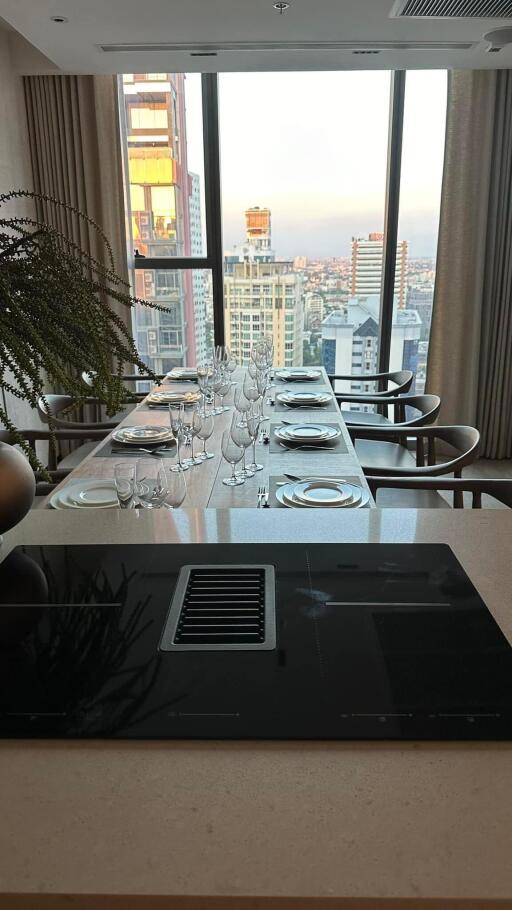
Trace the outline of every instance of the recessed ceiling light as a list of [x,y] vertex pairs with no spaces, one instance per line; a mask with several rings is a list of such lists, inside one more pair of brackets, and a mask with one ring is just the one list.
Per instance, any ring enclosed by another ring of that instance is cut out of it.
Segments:
[[279,0],[273,4],[273,8],[281,14],[290,8],[290,4],[289,2],[285,2],[285,0]]
[[58,15],[57,15],[50,17],[51,21],[57,23],[67,23],[68,21],[67,17]]

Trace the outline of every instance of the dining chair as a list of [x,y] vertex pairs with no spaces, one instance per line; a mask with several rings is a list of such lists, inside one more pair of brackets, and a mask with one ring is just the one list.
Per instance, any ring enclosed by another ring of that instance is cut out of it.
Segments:
[[[95,448],[98,439],[105,438],[110,430],[118,426],[119,420],[89,422],[66,419],[60,415],[71,412],[76,401],[70,396],[66,395],[49,394],[40,397],[37,403],[37,411],[42,421],[47,424],[51,423],[55,430],[65,431],[67,435],[54,433],[53,437],[60,443],[64,441],[73,442],[83,441],[64,456],[59,444],[58,467],[64,469],[73,469]],[[93,398],[89,402],[87,398],[85,403],[94,403],[98,400]],[[74,430],[74,436],[70,432]]]
[[[123,383],[132,384],[143,381],[148,381],[147,377],[142,376],[137,373],[133,373],[129,374],[124,374],[120,377]],[[92,391],[94,388],[94,381],[96,374],[94,371],[83,371],[81,375],[82,380]],[[135,389],[129,388],[127,390],[132,397],[138,400],[142,400],[147,396],[148,392],[140,392]],[[164,379],[166,374],[156,374],[157,378],[160,382]]]
[[[464,508],[463,496],[456,497],[456,494],[471,493],[471,509],[482,509],[482,495],[491,497],[506,506],[512,509],[512,479],[493,479],[429,477],[386,477],[368,476],[367,481],[378,506],[377,490],[384,489],[394,491],[409,491],[434,493],[439,496],[440,491],[453,492],[454,496],[454,508]],[[392,497],[389,497],[387,504],[392,505]]]
[[[367,426],[388,427],[399,426],[404,427],[425,426],[434,423],[440,410],[441,400],[437,395],[426,394],[420,395],[411,395],[407,395],[385,397],[374,395],[349,396],[351,403],[359,403],[365,405],[373,404],[378,405],[378,412],[368,412],[357,410],[344,410],[340,408],[346,427],[357,426]],[[343,394],[336,394],[336,399],[340,405],[346,400]],[[414,410],[416,414],[411,415],[407,408]],[[393,417],[388,416],[391,410]]]
[[[371,374],[328,374],[328,378],[336,395],[335,381],[343,381],[353,383],[375,383],[377,391],[365,393],[347,393],[348,396],[353,394],[359,397],[364,394],[381,397],[402,395],[409,392],[414,378],[414,372],[407,370],[396,371]],[[350,400],[351,397],[344,397],[344,400]]]
[[[20,429],[19,433],[36,454],[36,445],[39,441],[48,443],[46,462],[46,474],[50,476],[50,480],[40,472],[35,471],[36,487],[36,496],[46,496],[71,472],[76,465],[65,464],[66,459],[59,459],[59,444],[64,441],[79,441],[85,439],[93,440],[91,448],[97,445],[99,440],[103,439],[106,434],[100,430],[55,430],[53,433],[49,430]],[[15,446],[19,443],[16,437],[10,430],[0,429],[0,441]],[[39,459],[42,453],[37,452]]]
[[[366,476],[380,476],[409,477],[434,476],[453,473],[456,477],[460,477],[464,467],[474,462],[478,454],[480,435],[476,428],[464,426],[404,427],[354,427],[348,429],[355,446],[356,453]],[[438,461],[435,450],[441,446],[443,451],[445,460]],[[462,493],[455,492],[457,503],[462,503]],[[414,458],[407,446],[414,443]]]

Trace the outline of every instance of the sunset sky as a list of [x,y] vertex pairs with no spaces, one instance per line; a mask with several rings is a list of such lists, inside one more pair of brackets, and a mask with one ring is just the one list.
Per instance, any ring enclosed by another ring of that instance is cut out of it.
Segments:
[[[224,249],[244,239],[243,211],[251,205],[268,206],[272,212],[273,246],[278,256],[348,256],[352,236],[383,229],[390,77],[388,72],[352,72],[220,74],[219,87]],[[407,85],[402,172],[400,239],[410,240],[410,256],[435,256],[443,159],[447,79],[445,71],[409,71]],[[199,77],[187,77],[187,97],[190,170],[202,169],[199,120],[200,100]]]

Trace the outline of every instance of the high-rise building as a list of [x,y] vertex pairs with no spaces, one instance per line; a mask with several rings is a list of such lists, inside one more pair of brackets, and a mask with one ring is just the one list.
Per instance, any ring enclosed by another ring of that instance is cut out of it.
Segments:
[[[208,349],[206,328],[207,324],[207,314],[208,274],[200,270],[192,270],[193,305],[194,315],[194,331],[196,362],[200,363],[206,359]],[[190,173],[190,194],[189,199],[190,221],[191,255],[198,257],[203,255],[202,219],[201,212],[200,178],[198,174]]]
[[[382,287],[382,280],[384,245],[384,234],[375,232],[369,234],[367,238],[352,238],[351,284],[351,295],[356,296],[363,296],[380,295]],[[406,304],[406,286],[408,255],[408,241],[399,241],[397,250],[394,293],[400,308],[404,308]]]
[[[333,312],[325,318],[322,324],[322,362],[329,374],[352,375],[352,381],[339,382],[339,391],[358,393],[372,392],[373,387],[369,381],[365,381],[365,375],[377,373],[378,359],[379,315],[380,298],[376,295],[365,298],[359,297],[350,298],[343,312]],[[415,373],[417,362],[418,346],[421,330],[421,321],[417,311],[399,308],[395,299],[391,339],[390,370],[410,369]]]
[[271,211],[267,208],[252,207],[245,211],[246,231],[246,238],[247,242],[256,248],[262,250],[271,248]]
[[247,242],[240,247],[236,247],[225,254],[224,296],[225,300],[225,328],[227,344],[242,364],[248,362],[252,345],[263,334],[271,334],[274,342],[274,362],[282,366],[298,366],[302,364],[304,312],[302,275],[293,271],[293,263],[289,261],[277,261],[271,247],[270,210],[250,209],[250,213],[265,212],[264,234],[259,236],[261,244],[252,244],[247,221]]
[[[131,74],[123,76],[128,154],[128,172],[132,242],[137,255],[148,257],[170,257],[202,254],[201,210],[198,197],[199,183],[197,176],[188,174],[185,105],[185,78],[183,74],[166,73],[162,74]],[[134,291],[137,296],[166,306],[165,312],[138,307],[134,314],[134,333],[140,356],[157,372],[165,372],[174,366],[194,364],[204,354],[205,334],[205,287],[190,270],[134,269]]]
[[305,329],[310,330],[319,329],[324,317],[324,297],[322,293],[315,291],[310,291],[305,294],[304,300],[305,318]]

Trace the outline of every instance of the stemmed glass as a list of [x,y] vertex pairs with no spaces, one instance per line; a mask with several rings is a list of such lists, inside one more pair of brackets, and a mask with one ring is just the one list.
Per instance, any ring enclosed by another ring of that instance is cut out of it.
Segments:
[[149,459],[138,459],[136,465],[136,490],[140,505],[146,509],[157,509],[162,507],[165,501],[168,491],[168,479],[162,459],[154,458]]
[[251,464],[249,464],[248,468],[253,474],[258,471],[263,470],[263,465],[256,462],[256,443],[260,428],[262,418],[260,412],[255,405],[251,410],[247,417],[247,427],[252,443],[252,449],[253,459]]
[[197,368],[198,383],[201,394],[202,392],[203,402],[203,413],[206,413],[206,405],[209,388],[209,382],[212,371],[210,364],[200,364]]
[[119,463],[114,466],[114,474],[116,491],[119,505],[121,509],[130,509],[134,507],[135,487],[135,464]]
[[213,413],[217,415],[223,412],[223,408],[218,406],[215,401],[215,397],[220,390],[224,383],[224,375],[221,369],[217,368],[210,379],[210,387],[214,394],[214,402]]
[[190,458],[185,459],[185,463],[191,466],[201,464],[204,459],[202,458],[200,454],[194,454],[194,439],[200,435],[200,431],[202,426],[203,416],[195,406],[192,410],[190,429],[191,443],[191,454]]
[[194,454],[194,439],[197,434],[194,431],[194,416],[197,411],[197,407],[195,404],[184,407],[183,416],[183,429],[185,437],[185,446],[191,445],[191,453],[190,457],[185,458],[183,462],[184,465],[190,467],[200,463],[201,459],[197,460]]
[[251,436],[248,427],[247,422],[242,426],[237,417],[236,411],[232,419],[231,430],[231,435],[236,444],[240,446],[243,450],[241,470],[237,472],[237,476],[242,477],[244,480],[250,477],[254,476],[254,471],[247,467],[245,457],[246,449],[251,445]]
[[224,431],[222,435],[221,448],[222,454],[225,460],[231,465],[232,471],[231,476],[222,480],[223,484],[230,486],[240,485],[244,483],[244,479],[235,474],[235,465],[239,463],[243,455],[243,450],[233,439],[229,429]]
[[[238,363],[237,358],[230,352],[228,359],[225,364],[226,370],[231,377],[237,367]],[[231,381],[233,385],[233,380],[231,380]]]
[[210,459],[215,457],[213,453],[209,453],[206,448],[206,442],[212,435],[214,428],[214,415],[210,413],[205,415],[202,415],[201,426],[197,434],[199,438],[203,440],[203,450],[197,457],[202,460]]
[[183,403],[176,405],[169,405],[170,422],[172,431],[177,443],[177,454],[178,462],[169,469],[173,472],[182,472],[189,469],[189,465],[183,462],[181,458],[181,447],[184,437],[184,415],[185,409]]
[[224,400],[231,390],[232,387],[231,380],[224,375],[223,383],[219,389],[219,394],[221,402],[220,412],[230,411],[230,407],[224,404]]
[[245,397],[248,401],[253,403],[257,401],[260,397],[260,393],[257,387],[257,383],[256,379],[252,378],[249,371],[247,371],[244,377],[243,386],[243,392]]
[[246,415],[251,406],[251,402],[246,397],[243,390],[239,387],[235,389],[234,401],[236,410],[240,419],[239,426],[246,426]]
[[266,395],[269,388],[269,375],[268,371],[260,371],[256,379],[256,386],[259,393],[260,398],[261,402],[261,420],[267,420],[269,419],[264,413],[263,407]]
[[164,505],[167,508],[171,510],[178,508],[184,501],[187,491],[186,481],[184,477],[183,473],[169,473],[167,476],[167,494],[165,498]]

